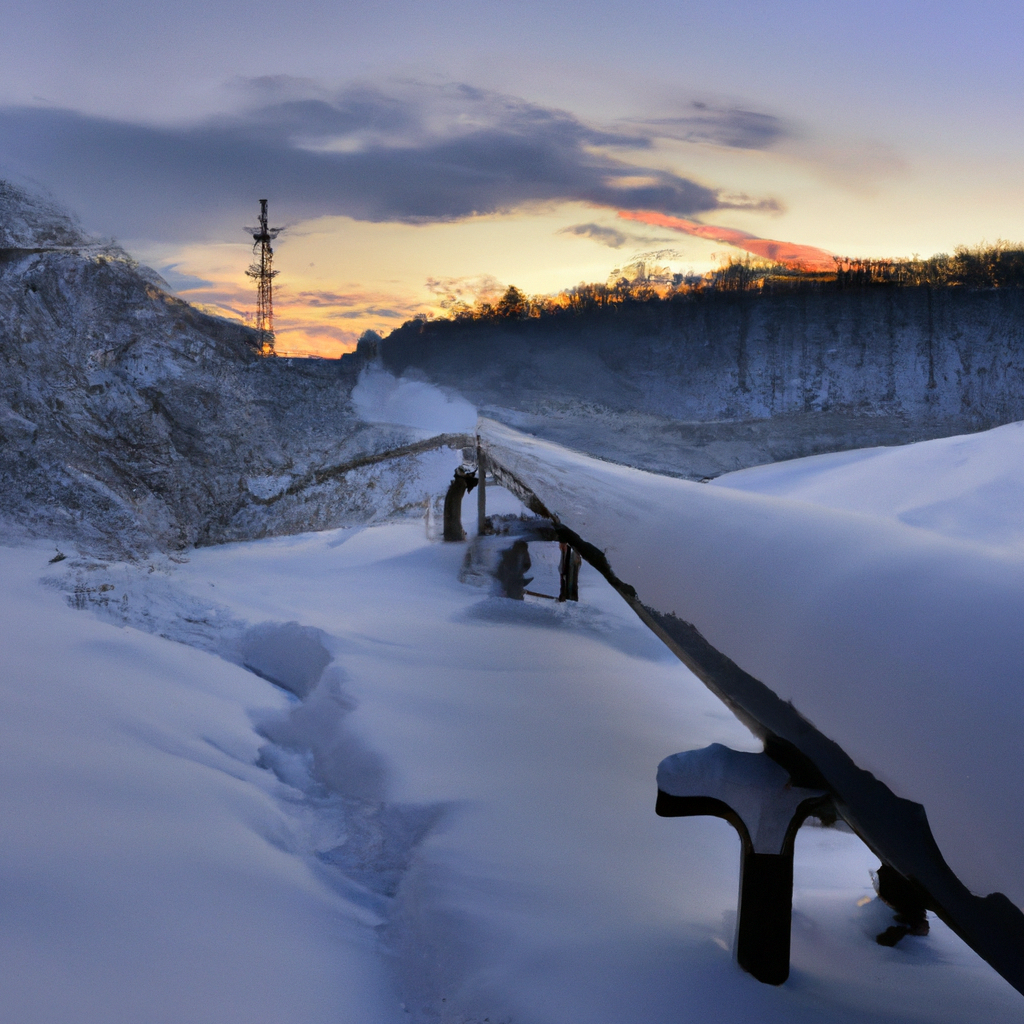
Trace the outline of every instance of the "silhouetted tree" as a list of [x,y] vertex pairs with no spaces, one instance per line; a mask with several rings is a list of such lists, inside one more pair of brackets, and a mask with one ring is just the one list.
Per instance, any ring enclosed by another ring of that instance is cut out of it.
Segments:
[[501,318],[510,319],[524,319],[530,315],[530,299],[514,285],[510,285],[496,305],[495,314]]

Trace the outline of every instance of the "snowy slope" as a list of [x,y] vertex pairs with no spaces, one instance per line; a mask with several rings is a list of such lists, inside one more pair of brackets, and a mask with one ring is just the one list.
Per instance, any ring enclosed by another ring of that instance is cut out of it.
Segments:
[[[600,576],[585,569],[579,606],[495,598],[487,588],[460,582],[466,547],[431,543],[419,524],[333,532],[191,551],[190,562],[149,573],[114,565],[90,573],[112,585],[104,615],[143,619],[146,590],[176,594],[148,607],[166,633],[189,629],[219,608],[222,637],[237,623],[297,621],[318,634],[335,659],[315,690],[263,730],[277,743],[274,770],[297,786],[324,822],[318,849],[342,893],[383,917],[383,958],[411,1021],[456,1024],[509,1021],[519,1024],[601,1024],[723,1021],[727,1024],[815,1022],[1006,1021],[1018,1019],[1020,997],[938,922],[928,938],[911,938],[888,950],[873,940],[893,919],[872,895],[868,871],[878,863],[851,834],[807,827],[798,840],[793,976],[780,991],[756,984],[731,961],[739,848],[728,825],[709,819],[665,820],[654,815],[654,769],[666,752],[716,741],[753,749],[751,737],[635,618]],[[556,545],[531,544],[538,582],[553,570]],[[403,860],[410,823],[431,822]],[[349,997],[342,996],[340,1019],[349,1019]]]
[[287,711],[285,693],[223,658],[74,611],[57,591],[38,584],[52,550],[33,545],[0,549],[4,586],[0,604],[0,803],[4,825],[0,839],[0,948],[5,966],[0,1015],[5,1024],[66,1021],[84,1024],[141,1021],[151,1024],[220,1024],[289,1021],[362,1024],[398,1019],[372,944],[376,916],[345,898],[317,866],[314,837],[303,812],[302,795],[259,764],[265,741],[254,724]]
[[[467,548],[432,542],[420,522],[321,533],[190,551],[186,560],[107,564],[72,557],[47,567],[50,548],[0,549],[4,578],[0,734],[6,824],[0,839],[0,950],[13,971],[0,994],[0,1021],[153,1022],[314,1021],[566,1024],[702,1022],[786,1024],[1008,1021],[1019,1019],[1020,997],[937,921],[926,938],[909,937],[892,950],[873,941],[893,918],[872,895],[868,871],[878,863],[853,835],[815,828],[802,829],[797,844],[793,973],[781,990],[756,984],[730,958],[739,852],[732,828],[713,819],[665,820],[654,815],[655,766],[667,753],[716,741],[754,750],[753,738],[656,640],[598,574],[584,568],[579,606],[495,598],[486,586],[460,582]],[[551,578],[558,546],[531,544],[537,580]],[[237,666],[241,661],[307,694],[295,699]],[[87,611],[72,611],[41,574]]]
[[[239,323],[205,315],[165,291],[122,250],[84,237],[70,217],[49,203],[0,181],[0,528],[6,536],[40,536],[71,540],[100,554],[124,555],[336,526],[421,505],[433,455],[422,443],[439,431],[381,416],[367,422],[354,408],[358,374],[326,360],[260,359],[254,352],[253,332]],[[436,414],[451,413],[453,404],[436,389],[420,383],[437,400]],[[472,427],[475,411],[463,400],[459,408]]]
[[1019,550],[1024,544],[1024,423],[1014,423],[990,431],[938,439],[899,447],[870,449],[826,455],[763,466],[728,474],[713,481],[713,485],[764,495],[784,497],[833,508],[876,515],[948,537]]

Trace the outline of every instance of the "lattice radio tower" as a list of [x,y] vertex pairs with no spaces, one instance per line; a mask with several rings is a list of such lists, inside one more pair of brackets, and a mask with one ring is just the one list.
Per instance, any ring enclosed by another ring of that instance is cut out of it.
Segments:
[[245,229],[254,239],[253,251],[255,259],[246,272],[247,276],[254,278],[257,283],[257,302],[255,327],[258,333],[261,355],[269,356],[274,354],[273,301],[272,279],[279,273],[272,268],[273,251],[270,242],[276,238],[282,229],[268,227],[267,199],[260,199],[260,209],[259,226]]

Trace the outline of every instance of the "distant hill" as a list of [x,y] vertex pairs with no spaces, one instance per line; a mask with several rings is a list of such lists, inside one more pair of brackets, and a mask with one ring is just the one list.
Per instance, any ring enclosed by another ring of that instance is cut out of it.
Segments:
[[411,321],[384,339],[366,337],[356,352],[338,361],[259,358],[253,333],[242,325],[206,315],[165,292],[159,278],[111,243],[87,237],[71,216],[46,200],[0,181],[0,529],[75,540],[97,552],[133,554],[322,528],[423,507],[428,459],[421,449],[431,430],[363,421],[351,398],[361,372],[368,364],[462,393],[491,417],[598,456],[695,480],[754,465],[811,454],[974,431],[1024,418],[1024,290],[1016,285],[1017,250],[965,253],[935,261],[841,268],[830,280],[745,263],[724,268],[716,278],[660,284],[644,279],[576,289],[542,307],[513,288],[497,304],[441,321]]
[[464,394],[491,417],[596,455],[696,480],[752,465],[855,447],[899,443],[979,430],[1024,418],[1024,288],[827,281],[799,279],[761,289],[702,289],[665,298],[584,304],[539,315],[483,316],[406,323],[382,340],[365,339],[356,354],[344,358],[353,366],[377,357],[392,373],[418,375]]

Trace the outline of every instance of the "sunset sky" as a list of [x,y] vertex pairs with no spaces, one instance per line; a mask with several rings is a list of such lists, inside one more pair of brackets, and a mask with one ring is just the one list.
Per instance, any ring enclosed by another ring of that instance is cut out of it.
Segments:
[[470,302],[512,283],[531,293],[551,293],[583,281],[601,281],[642,254],[678,269],[703,270],[741,249],[800,257],[928,255],[984,240],[1024,238],[1024,4],[868,1],[846,5],[806,2],[643,5],[465,0],[431,5],[403,0],[198,2],[5,0],[0,41],[0,176],[42,188],[77,212],[88,230],[112,237],[163,274],[181,296],[241,317],[254,307],[245,226],[256,222],[259,198],[269,198],[272,223],[286,227],[276,244],[278,351],[338,355],[367,327],[386,332],[418,312],[439,312],[452,297]]

